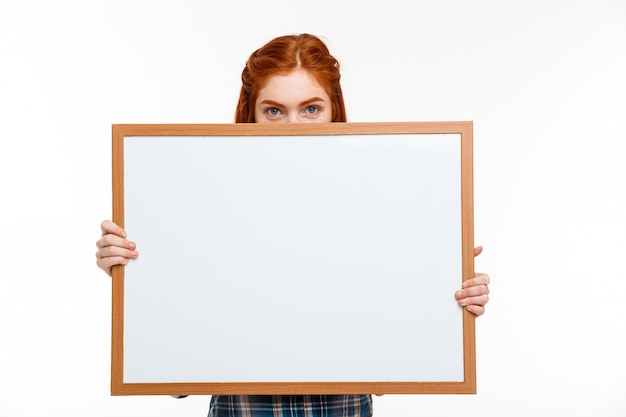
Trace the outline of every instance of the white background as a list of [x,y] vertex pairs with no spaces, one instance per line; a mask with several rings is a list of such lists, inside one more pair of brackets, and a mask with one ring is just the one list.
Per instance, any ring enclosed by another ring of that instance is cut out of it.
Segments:
[[485,316],[477,321],[478,396],[386,396],[375,399],[375,416],[624,416],[626,412],[626,312],[623,301],[626,285],[626,2],[622,0],[556,1],[417,1],[321,0],[316,2],[276,1],[47,1],[1,0],[0,9],[0,416],[204,416],[210,398],[199,396],[177,401],[168,397],[109,397],[110,279],[96,268],[94,255],[100,220],[110,217],[110,124],[115,123],[219,123],[232,121],[243,65],[249,53],[270,39],[281,34],[309,32],[322,36],[341,63],[348,116],[351,121],[474,120],[475,126],[476,242],[486,247],[476,266],[492,276],[492,298]]

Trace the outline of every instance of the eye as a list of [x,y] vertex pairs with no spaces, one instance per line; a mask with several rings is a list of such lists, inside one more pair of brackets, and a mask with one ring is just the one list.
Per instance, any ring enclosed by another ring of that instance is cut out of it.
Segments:
[[315,106],[307,106],[306,111],[307,114],[312,115],[316,114],[319,110],[319,108]]
[[275,107],[271,107],[273,108],[269,108],[265,111],[271,116],[277,116],[281,113],[279,109]]

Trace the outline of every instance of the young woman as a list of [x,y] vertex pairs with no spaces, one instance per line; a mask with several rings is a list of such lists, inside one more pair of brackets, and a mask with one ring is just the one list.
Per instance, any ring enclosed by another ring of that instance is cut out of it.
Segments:
[[[325,44],[315,36],[303,34],[276,38],[250,55],[242,74],[242,86],[235,117],[236,123],[301,123],[346,122],[346,115],[340,83],[340,70],[338,61],[330,54]],[[371,395],[354,395],[263,396],[212,396],[208,417],[286,417],[296,415],[311,417],[370,417],[372,413]],[[102,236],[97,242],[97,265],[110,275],[113,265],[123,265],[138,257],[135,243],[127,239],[126,231],[108,220],[101,223]],[[455,294],[459,304],[478,316],[483,314],[489,291],[489,277],[485,274],[477,274],[474,278],[465,282],[462,289]],[[474,255],[481,253],[483,248],[477,247]]]

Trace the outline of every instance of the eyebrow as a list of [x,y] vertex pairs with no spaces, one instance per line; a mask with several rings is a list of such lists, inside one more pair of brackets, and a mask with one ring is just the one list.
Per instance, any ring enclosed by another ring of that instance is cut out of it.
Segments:
[[[300,103],[299,102],[299,106],[304,106],[317,102],[325,102],[325,100],[319,97],[315,97],[308,99]],[[259,103],[262,105],[270,105],[279,107],[283,107],[284,105],[275,101],[266,99]]]

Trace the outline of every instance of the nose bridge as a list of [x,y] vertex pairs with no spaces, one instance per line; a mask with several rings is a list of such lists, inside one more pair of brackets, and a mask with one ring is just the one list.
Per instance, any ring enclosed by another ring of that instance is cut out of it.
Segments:
[[288,122],[291,123],[298,123],[299,121],[299,116],[298,112],[296,112],[290,111],[288,114]]

